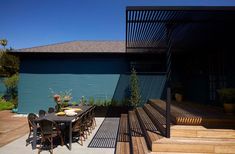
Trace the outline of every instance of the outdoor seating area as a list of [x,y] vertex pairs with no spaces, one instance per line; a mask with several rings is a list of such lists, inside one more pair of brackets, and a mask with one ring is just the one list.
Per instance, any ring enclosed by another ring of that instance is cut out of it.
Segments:
[[[75,141],[82,145],[84,141],[85,141],[95,128],[96,124],[95,117],[94,118],[95,112],[95,106],[84,106],[74,107],[73,106],[61,109],[64,110],[65,114],[59,114],[60,112],[56,113],[52,108],[49,108],[48,113],[43,110],[39,110],[39,117],[33,113],[28,114],[29,134],[26,140],[26,145],[31,143],[33,149],[39,148],[38,154],[45,149],[50,151],[50,153],[53,153],[53,149],[57,146],[55,143],[62,145],[60,146],[68,145],[69,150],[73,149],[72,148],[72,142]],[[77,111],[75,115],[66,114],[70,112],[67,110],[72,110]],[[56,139],[60,140],[58,143]]]

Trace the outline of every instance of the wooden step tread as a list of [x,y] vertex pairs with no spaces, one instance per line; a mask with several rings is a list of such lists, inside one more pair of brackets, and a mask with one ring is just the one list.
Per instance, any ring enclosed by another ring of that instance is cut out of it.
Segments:
[[115,154],[130,154],[130,139],[129,130],[128,119],[128,115],[126,114],[121,114],[120,121],[119,120],[119,125],[118,136],[117,141]]
[[155,141],[154,143],[164,143],[164,144],[166,143],[171,144],[173,143],[186,144],[184,143],[189,144],[205,144],[222,145],[234,145],[235,147],[235,139],[225,139],[209,138],[190,138],[176,137],[173,137],[169,138],[163,138],[160,140]]
[[235,141],[234,139],[230,140],[226,139],[215,139],[195,138],[177,138],[173,137],[169,139],[166,138],[159,140],[154,143],[152,151],[155,152],[172,152],[197,153],[224,153],[228,154],[232,153],[234,154],[235,148]]
[[128,142],[130,141],[129,128],[128,119],[128,115],[126,114],[121,114],[119,125],[118,136],[118,140],[116,141],[121,142]]
[[219,138],[224,139],[228,138],[235,139],[235,130],[231,129],[209,129],[202,126],[189,126],[177,125],[173,125],[175,126],[171,126],[171,136],[174,137],[193,137],[210,138]]
[[128,113],[129,119],[130,133],[132,145],[131,150],[133,154],[145,154],[149,152],[147,146],[144,136],[139,123],[136,113],[133,111],[129,111]]
[[157,140],[163,137],[160,134],[160,133],[152,122],[150,118],[148,116],[143,109],[144,108],[137,108],[136,111],[137,114],[141,125],[144,133],[145,135],[146,141],[149,148],[152,149],[152,143],[153,143]]

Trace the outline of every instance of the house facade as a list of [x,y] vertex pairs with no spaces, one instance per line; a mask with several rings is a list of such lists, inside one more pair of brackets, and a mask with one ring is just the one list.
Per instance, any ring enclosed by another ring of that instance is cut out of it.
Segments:
[[141,97],[141,102],[144,103],[150,98],[161,98],[163,93],[165,80],[165,74],[161,72],[165,70],[164,56],[153,54],[125,53],[125,42],[121,41],[77,41],[32,48],[22,49],[17,53],[20,57],[20,79],[18,89],[19,102],[18,111],[20,113],[38,112],[39,109],[46,109],[49,107],[54,107],[53,94],[71,90],[72,96],[72,101],[80,102],[82,97],[88,101],[93,99],[96,104],[99,105],[104,102],[113,100],[118,106],[128,102],[130,90],[129,91],[130,75],[131,68],[135,68],[138,74]]

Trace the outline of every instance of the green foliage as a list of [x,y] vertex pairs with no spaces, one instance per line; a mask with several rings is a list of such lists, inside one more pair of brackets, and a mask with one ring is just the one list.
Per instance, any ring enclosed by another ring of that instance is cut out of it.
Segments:
[[231,103],[235,104],[235,88],[221,88],[223,89],[219,89],[218,91],[220,98],[221,102],[224,103]]
[[19,58],[13,55],[9,54],[9,52],[7,52],[11,50],[7,50],[8,51],[0,51],[0,75],[8,76],[9,77],[13,75],[18,73],[19,71]]
[[12,100],[11,100],[16,108],[18,105],[18,96],[17,98],[18,94],[17,87],[19,79],[19,78],[18,74],[15,74],[12,76],[4,79],[4,84],[7,89],[7,91],[10,95]]
[[5,45],[6,46],[8,42],[7,39],[2,39],[1,38],[0,43],[5,49]]
[[95,102],[94,97],[90,97],[89,100],[89,105],[93,106]]
[[62,107],[66,107],[70,105],[69,104],[68,102],[62,102]]
[[132,105],[132,106],[137,107],[139,105],[141,98],[139,90],[138,79],[137,74],[134,68],[132,68],[130,79],[130,93],[131,91],[130,101]]
[[5,85],[7,89],[12,89],[17,88],[18,83],[19,79],[19,78],[18,74],[14,74],[14,75],[5,79],[4,80],[4,85]]
[[78,105],[78,103],[74,101],[72,103],[73,107],[74,106]]
[[0,111],[3,110],[10,110],[14,108],[14,103],[9,101],[7,101],[3,99],[0,98]]
[[82,105],[86,105],[87,103],[87,101],[85,97],[83,96],[82,95],[81,101]]
[[102,103],[103,102],[99,99],[97,99],[95,103],[97,106],[103,106]]

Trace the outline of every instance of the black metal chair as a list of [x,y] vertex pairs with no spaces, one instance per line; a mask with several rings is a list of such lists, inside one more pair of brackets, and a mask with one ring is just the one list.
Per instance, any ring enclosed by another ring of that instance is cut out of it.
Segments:
[[46,111],[44,110],[39,110],[39,117],[44,117],[46,113]]
[[35,128],[38,129],[37,132],[40,133],[39,128],[35,123],[34,120],[38,118],[38,116],[37,115],[33,113],[29,113],[27,117],[29,128],[29,134],[27,139],[26,140],[26,147],[29,143],[30,145],[30,137],[33,133],[33,129]]
[[51,107],[48,109],[48,113],[54,113],[55,111],[55,109]]
[[53,154],[53,138],[57,136],[59,136],[61,141],[61,145],[63,146],[64,145],[63,136],[62,138],[62,133],[58,127],[57,123],[53,121],[45,119],[39,121],[39,125],[41,130],[41,140],[39,149],[38,153],[40,153],[42,150],[42,146],[47,143],[47,140],[50,144],[50,148],[49,152]]

